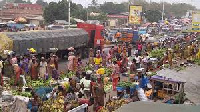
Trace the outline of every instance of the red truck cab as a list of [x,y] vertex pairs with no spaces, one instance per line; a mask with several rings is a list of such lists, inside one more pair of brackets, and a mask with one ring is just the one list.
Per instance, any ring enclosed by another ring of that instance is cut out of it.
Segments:
[[103,25],[99,25],[86,23],[80,23],[82,22],[78,23],[77,24],[77,28],[81,28],[85,30],[87,33],[88,31],[89,39],[89,47],[95,48],[100,47],[102,49],[104,45],[104,39],[103,35],[104,27]]

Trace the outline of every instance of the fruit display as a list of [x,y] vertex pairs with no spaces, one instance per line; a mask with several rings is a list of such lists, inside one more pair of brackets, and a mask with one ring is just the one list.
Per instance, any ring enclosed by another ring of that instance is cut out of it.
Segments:
[[42,112],[64,112],[64,96],[58,95],[57,98],[53,99],[54,98],[50,98],[49,100],[43,102],[41,106],[40,104],[39,111]]
[[56,82],[52,79],[50,78],[47,80],[42,80],[42,79],[34,81],[32,80],[27,81],[27,86],[30,87],[34,88],[35,90],[35,88],[44,87],[50,86],[50,84]]
[[88,70],[93,70],[93,66],[94,65],[90,64],[86,66],[84,70],[85,70],[86,73]]
[[152,50],[150,54],[150,57],[154,58],[161,59],[163,58],[166,51],[165,49],[154,49],[156,50]]
[[110,76],[112,73],[112,69],[110,68],[105,68],[105,74],[106,76]]
[[107,83],[109,84],[104,85],[104,91],[107,93],[111,91],[112,91],[112,84],[111,84]]
[[129,104],[127,103],[129,102],[123,99],[119,100],[115,100],[107,103],[105,107],[103,107],[99,110],[97,111],[100,112],[111,112],[116,110],[121,107],[125,104]]

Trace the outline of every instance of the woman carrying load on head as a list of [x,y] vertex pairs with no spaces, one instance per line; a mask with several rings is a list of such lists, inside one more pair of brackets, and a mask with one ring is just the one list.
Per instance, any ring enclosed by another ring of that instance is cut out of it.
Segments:
[[100,54],[100,50],[98,50],[96,56],[96,58],[94,58],[95,66],[96,66],[96,70],[99,68],[102,62],[102,58]]
[[73,66],[74,62],[74,59],[75,57],[73,52],[71,52],[69,53],[68,62],[69,60],[68,65],[68,71],[73,71],[74,69],[74,64]]
[[38,76],[38,62],[37,64],[36,59],[33,55],[32,60],[32,62],[30,66],[31,76],[32,81],[33,80],[37,80]]

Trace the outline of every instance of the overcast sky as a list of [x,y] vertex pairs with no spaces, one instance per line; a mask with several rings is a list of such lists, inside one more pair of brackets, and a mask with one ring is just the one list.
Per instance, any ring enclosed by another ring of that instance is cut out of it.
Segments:
[[[200,0],[163,0],[166,1],[172,3],[172,2],[179,3],[189,3],[195,5],[199,10],[200,8]],[[81,4],[85,7],[87,7],[89,3],[90,5],[92,0],[71,0],[76,3]],[[100,3],[104,3],[105,1],[110,2],[114,2],[118,3],[126,1],[129,1],[127,0],[97,0],[99,4]],[[151,0],[152,2],[158,2],[163,1],[161,0]],[[60,1],[58,0],[43,0],[45,1],[49,1],[47,2],[54,1]],[[150,0],[146,0],[146,1],[150,1]],[[37,0],[33,0],[35,1]]]

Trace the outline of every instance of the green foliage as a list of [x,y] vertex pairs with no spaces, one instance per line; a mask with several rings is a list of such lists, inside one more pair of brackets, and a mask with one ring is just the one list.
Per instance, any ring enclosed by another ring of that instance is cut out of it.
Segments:
[[137,85],[135,83],[129,82],[119,82],[117,86],[120,87],[126,88],[127,87],[135,87]]
[[161,20],[162,16],[161,12],[157,10],[149,10],[147,11],[146,11],[145,15],[146,19],[150,22],[159,22],[157,21]]
[[110,14],[118,14],[122,12],[127,12],[128,10],[127,6],[129,5],[124,3],[118,4],[116,4],[112,2],[105,2],[104,4],[100,6],[100,10],[105,13]]
[[183,104],[186,98],[185,96],[187,95],[183,92],[181,92],[175,95],[175,99],[174,103],[177,104]]
[[200,66],[200,59],[196,59],[195,58],[194,63]]

